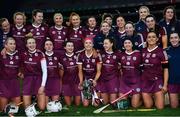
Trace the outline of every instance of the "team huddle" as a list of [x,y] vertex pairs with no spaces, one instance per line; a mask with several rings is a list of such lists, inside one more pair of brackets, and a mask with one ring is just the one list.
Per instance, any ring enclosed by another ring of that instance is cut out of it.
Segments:
[[[121,96],[121,100],[130,100],[131,107],[136,108],[143,106],[146,108],[151,108],[154,106],[158,109],[163,109],[165,105],[165,94],[169,96],[169,100],[171,108],[176,108],[180,105],[178,95],[180,92],[180,74],[178,70],[180,64],[178,61],[180,58],[180,48],[179,44],[180,38],[180,22],[176,18],[176,13],[173,6],[169,6],[165,8],[163,14],[164,18],[158,22],[154,16],[150,13],[149,8],[143,5],[139,9],[139,20],[135,25],[130,21],[125,21],[123,16],[116,16],[116,25],[113,25],[113,19],[112,15],[108,13],[104,13],[100,27],[98,27],[94,16],[87,18],[87,26],[82,27],[80,24],[80,16],[76,13],[72,12],[66,25],[68,26],[63,26],[63,17],[61,13],[54,13],[54,23],[53,27],[43,23],[43,12],[40,10],[34,10],[32,13],[32,25],[26,25],[26,17],[24,13],[20,12],[16,12],[13,17],[14,23],[12,26],[6,18],[1,18],[0,23],[2,40],[0,60],[0,111],[6,112],[8,103],[14,104],[17,109],[22,102],[23,104],[26,116],[31,117],[38,114],[31,98],[35,96],[39,110],[43,111],[46,109],[51,112],[57,112],[61,110],[62,106],[59,100],[63,97],[64,104],[68,106],[74,104],[77,106],[82,105],[86,107],[91,104],[95,107],[112,102]],[[119,109],[118,103],[124,103],[119,101],[111,105]],[[18,109],[15,111],[10,109],[9,113],[17,113]],[[21,78],[22,83],[19,82]]]

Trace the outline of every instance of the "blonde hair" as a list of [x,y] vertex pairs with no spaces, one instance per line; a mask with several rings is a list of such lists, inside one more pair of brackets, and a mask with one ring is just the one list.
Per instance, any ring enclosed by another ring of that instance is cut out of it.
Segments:
[[139,8],[139,12],[141,9],[146,9],[149,14],[150,14],[150,11],[148,7],[146,6],[142,6]]
[[54,21],[55,20],[56,16],[60,16],[63,20],[63,15],[60,13],[55,13],[53,17]]
[[79,13],[78,15],[76,12],[72,12],[70,15],[69,20],[70,26],[72,26],[72,17],[75,16],[76,16],[80,19]]
[[27,23],[26,22],[26,17],[24,13],[22,12],[15,12],[13,15],[13,20],[15,21],[16,16],[19,15],[23,16],[23,22],[24,20],[23,24]]

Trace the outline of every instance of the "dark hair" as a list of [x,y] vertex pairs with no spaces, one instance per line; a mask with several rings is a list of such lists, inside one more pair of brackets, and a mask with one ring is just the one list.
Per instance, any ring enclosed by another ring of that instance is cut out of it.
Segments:
[[110,17],[113,21],[113,17],[112,14],[108,13],[104,13],[102,16],[102,21],[103,21],[108,17]]
[[75,44],[71,41],[68,40],[63,43],[63,47],[66,47],[67,43],[73,43],[73,45]]
[[[134,39],[133,41],[130,37],[126,36],[125,37],[123,40],[123,48],[124,46],[124,42],[127,40],[131,41],[132,45],[133,45],[132,50],[135,50],[135,44]],[[125,49],[125,48],[124,47],[124,49]]]
[[165,9],[163,11],[163,16],[165,20],[165,15],[167,10],[170,9],[172,9],[174,14],[172,20],[170,21],[171,23],[175,21],[176,21],[176,11],[174,7],[173,6],[169,6],[165,7]]
[[151,15],[147,15],[145,19],[146,22],[147,18],[152,17],[155,21],[156,23],[156,19],[154,15],[150,14]]
[[116,40],[113,38],[106,38],[103,40],[109,40],[110,43],[113,43],[112,50],[115,51],[117,50],[116,45]]
[[32,11],[32,21],[34,21],[33,15],[34,16],[36,16],[38,12],[39,13],[43,13],[43,11],[39,9],[36,9]]

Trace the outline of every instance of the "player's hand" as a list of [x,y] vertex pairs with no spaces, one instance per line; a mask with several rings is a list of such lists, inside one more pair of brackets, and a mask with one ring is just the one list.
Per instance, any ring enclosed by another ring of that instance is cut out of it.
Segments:
[[44,94],[44,90],[45,90],[44,86],[41,86],[38,91],[39,96],[40,95]]
[[3,48],[1,52],[1,55],[4,57],[6,57],[6,48]]
[[19,71],[18,76],[19,78],[23,79],[24,78],[24,74],[20,72]]
[[78,88],[79,90],[83,90],[83,88],[82,83],[79,83]]
[[163,93],[166,93],[167,91],[167,86],[163,86],[161,90],[162,90]]
[[97,84],[97,81],[95,80],[91,81],[93,82],[93,86],[94,88]]

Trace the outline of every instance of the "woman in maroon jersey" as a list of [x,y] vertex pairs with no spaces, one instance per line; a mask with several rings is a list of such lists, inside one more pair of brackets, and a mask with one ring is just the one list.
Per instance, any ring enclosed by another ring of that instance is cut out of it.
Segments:
[[101,86],[100,91],[101,89],[101,95],[105,104],[114,100],[117,98],[119,90],[119,82],[120,62],[120,52],[115,50],[115,41],[113,39],[109,38],[105,38],[103,42],[104,50],[105,51],[101,52],[102,59],[103,65],[102,63],[101,77],[100,75]]
[[[28,37],[26,41],[26,43],[27,51],[22,54],[22,65],[24,77],[23,82],[23,102],[26,109],[32,103],[31,100],[32,96],[34,96],[35,95],[37,99],[37,103],[40,110],[44,110],[46,105],[45,100],[45,86],[47,78],[47,67],[46,60],[44,55],[40,50],[36,49],[36,41],[34,38],[30,37]],[[28,114],[27,112],[26,114]]]
[[12,27],[12,35],[16,41],[17,45],[17,50],[22,51],[20,52],[24,52],[26,47],[25,46],[25,36],[27,33],[27,27],[25,25],[26,21],[26,17],[24,13],[20,12],[15,12],[13,16],[14,24]]
[[[92,80],[93,86],[96,89],[93,89],[99,91],[97,83],[101,73],[102,60],[100,54],[97,54],[96,50],[93,47],[93,39],[88,37],[84,39],[84,43],[85,51],[83,51],[80,53],[79,54],[77,60],[78,67],[79,71],[79,75],[78,73],[80,80],[80,88],[83,84],[83,81],[84,83],[89,81]],[[83,104],[84,106],[88,106],[90,102],[90,99],[92,99],[91,95],[90,98],[86,99],[85,97],[83,100]],[[96,104],[94,100],[93,105],[96,106],[97,106],[97,102]],[[95,92],[91,92],[92,94]],[[99,96],[101,95],[99,94],[98,94]],[[92,86],[91,87],[92,89]]]
[[77,56],[74,52],[74,43],[70,41],[66,41],[64,45],[65,51],[62,55],[60,59],[61,66],[61,70],[62,86],[62,94],[64,97],[66,105],[70,106],[72,103],[73,100],[76,106],[80,105],[81,100],[80,95],[80,90],[78,88],[79,81],[78,74],[78,67],[76,63],[77,61]]
[[[132,89],[134,89],[133,93],[132,94],[131,103],[132,107],[136,108],[140,106],[141,102],[140,99],[140,90],[141,92],[140,84],[141,72],[140,68],[141,62],[141,55],[140,51],[133,49],[135,48],[133,42],[130,38],[126,37],[124,41],[124,44],[125,52],[122,52],[121,55],[120,61],[121,63],[122,75],[120,79],[120,89],[119,87],[120,96]],[[127,96],[123,98],[126,99],[129,97]]]
[[20,58],[19,53],[20,52],[16,51],[16,44],[15,40],[11,37],[8,37],[4,44],[5,44],[5,50],[6,48],[5,56],[3,55],[0,56],[0,69],[1,67],[0,76],[1,74],[0,81],[0,111],[3,111],[5,107],[8,103],[10,101],[11,101],[16,105],[20,103],[21,102],[20,93],[20,83],[18,79],[21,75],[20,70]]
[[70,24],[68,32],[68,40],[72,41],[74,44],[74,51],[76,52],[82,50],[84,48],[83,45],[83,40],[84,36],[83,33],[83,29],[80,25],[80,18],[79,14],[78,14],[74,12],[72,12],[69,18],[69,22]]
[[62,25],[63,23],[63,17],[61,13],[55,13],[54,15],[54,19],[53,17],[55,25],[53,26],[49,29],[49,33],[50,39],[51,39],[53,40],[54,50],[55,51],[62,53],[64,50],[63,44],[67,39],[67,28]]
[[147,48],[144,48],[142,51],[142,56],[143,70],[141,80],[141,88],[144,105],[147,108],[152,108],[153,104],[155,103],[156,108],[161,109],[165,108],[164,107],[164,92],[168,91],[167,90],[168,75],[167,62],[168,64],[167,56],[166,52],[161,48],[159,48],[157,44],[158,40],[158,38],[155,32],[149,32],[147,35]]
[[55,101],[59,100],[60,89],[61,89],[62,84],[60,76],[60,61],[58,53],[53,51],[53,42],[50,40],[46,40],[45,43],[44,47],[45,49],[45,55],[47,63],[47,74],[48,74],[45,90],[46,98],[46,102],[47,104],[50,99],[53,101]]

